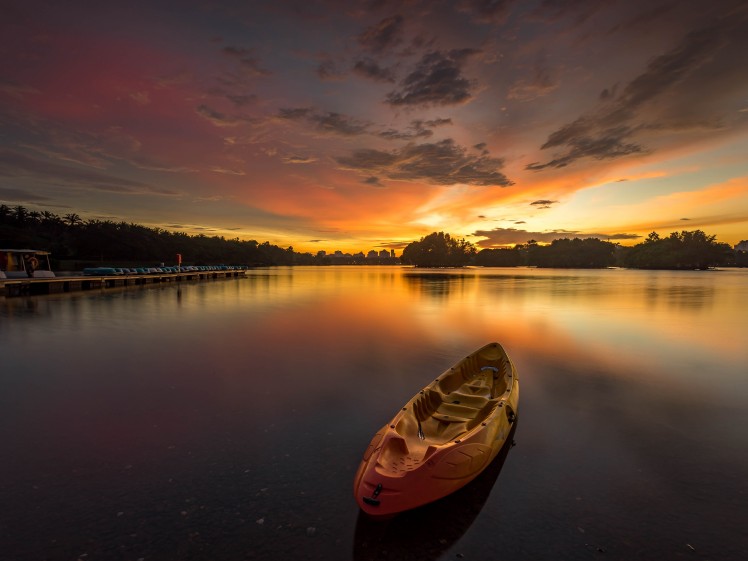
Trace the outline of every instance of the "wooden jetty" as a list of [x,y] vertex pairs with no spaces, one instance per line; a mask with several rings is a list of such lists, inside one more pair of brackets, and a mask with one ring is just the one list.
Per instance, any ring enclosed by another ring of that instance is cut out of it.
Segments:
[[69,292],[164,283],[245,277],[246,269],[222,269],[203,271],[187,271],[162,273],[80,276],[68,276],[48,278],[10,279],[0,279],[0,294],[8,297],[53,294]]

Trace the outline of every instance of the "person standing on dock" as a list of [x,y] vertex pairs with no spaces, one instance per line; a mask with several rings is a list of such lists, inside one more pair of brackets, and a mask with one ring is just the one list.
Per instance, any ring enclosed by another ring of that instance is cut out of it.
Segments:
[[23,258],[26,274],[27,272],[28,277],[32,278],[34,276],[34,272],[38,265],[38,260],[31,254],[24,254]]

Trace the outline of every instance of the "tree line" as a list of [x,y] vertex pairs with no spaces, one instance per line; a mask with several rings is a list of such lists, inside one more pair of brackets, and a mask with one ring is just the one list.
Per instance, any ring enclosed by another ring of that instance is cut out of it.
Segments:
[[0,247],[42,249],[52,252],[53,268],[62,262],[74,269],[94,264],[105,263],[112,266],[125,266],[129,264],[154,265],[163,262],[174,265],[177,254],[183,254],[186,264],[205,265],[227,264],[256,265],[277,265],[314,264],[318,258],[307,253],[296,253],[292,247],[284,248],[265,242],[259,243],[254,240],[227,239],[222,236],[191,235],[120,221],[91,219],[86,221],[74,212],[60,216],[50,211],[34,211],[22,206],[9,207],[3,204],[0,208]]
[[[0,203],[0,247],[42,249],[52,252],[53,268],[63,262],[75,268],[104,263],[111,266],[148,265],[175,261],[178,253],[184,256],[186,264],[204,265],[231,264],[255,266],[292,265],[327,265],[333,262],[330,257],[293,251],[293,247],[283,248],[265,241],[230,239],[220,236],[192,235],[120,221],[85,219],[73,212],[60,216],[50,211],[34,211],[22,206],[11,207]],[[737,251],[700,230],[676,232],[664,238],[653,232],[643,242],[630,248],[595,238],[558,239],[547,245],[542,245],[533,240],[510,248],[478,250],[472,243],[443,232],[434,232],[405,246],[400,263],[424,267],[499,266],[530,266],[556,268],[601,268],[613,266],[644,269],[704,269],[717,266],[748,266],[748,253]]]
[[632,247],[626,247],[596,238],[565,238],[554,240],[549,245],[541,245],[532,240],[509,249],[485,249],[478,252],[473,244],[462,239],[457,239],[443,232],[435,232],[408,245],[403,252],[401,259],[402,263],[423,267],[450,267],[471,265],[482,266],[534,266],[544,268],[604,268],[614,266],[642,269],[668,269],[691,270],[706,269],[717,266],[748,266],[748,256],[746,252],[733,250],[728,244],[716,241],[716,237],[706,234],[701,230],[672,232],[668,237],[661,238],[657,233],[651,233],[645,241]]

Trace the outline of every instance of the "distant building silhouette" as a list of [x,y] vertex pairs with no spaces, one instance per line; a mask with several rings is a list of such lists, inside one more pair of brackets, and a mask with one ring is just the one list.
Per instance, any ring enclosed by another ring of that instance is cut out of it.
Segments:
[[353,254],[344,252],[340,250],[335,250],[332,254],[322,250],[317,252],[317,257],[331,264],[340,265],[349,265],[353,264],[368,265],[392,265],[399,264],[400,260],[396,257],[395,250],[385,250],[387,249],[378,250],[372,249],[365,253],[361,251]]

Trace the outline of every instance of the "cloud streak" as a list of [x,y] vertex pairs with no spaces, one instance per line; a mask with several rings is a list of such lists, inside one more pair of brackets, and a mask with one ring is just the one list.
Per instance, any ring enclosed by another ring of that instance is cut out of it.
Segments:
[[62,183],[70,187],[130,195],[139,195],[146,194],[164,196],[171,196],[180,195],[176,191],[152,186],[141,182],[135,181],[96,171],[81,169],[29,157],[17,152],[6,150],[0,150],[0,176],[12,178],[30,177],[50,185]]
[[362,32],[358,37],[359,44],[365,49],[373,53],[381,53],[401,43],[403,39],[404,25],[404,19],[402,15],[395,15],[382,20],[377,24],[369,27]]
[[[619,158],[635,154],[645,154],[651,151],[634,139],[637,133],[650,129],[661,129],[676,125],[661,118],[659,114],[650,115],[646,113],[654,104],[672,94],[684,80],[710,61],[723,46],[727,22],[720,23],[688,32],[676,47],[650,61],[644,71],[626,85],[617,96],[616,89],[605,89],[601,95],[603,105],[595,111],[581,116],[551,133],[540,149],[557,149],[561,152],[545,163],[534,162],[525,167],[529,170],[538,171],[548,168],[561,168],[586,158],[601,160]],[[698,125],[704,121],[700,116]]]
[[511,228],[497,228],[490,230],[479,230],[472,233],[473,236],[484,238],[477,243],[478,247],[487,248],[527,243],[532,240],[542,243],[549,243],[556,239],[569,238],[578,238],[582,239],[597,238],[606,241],[636,240],[642,237],[636,234],[620,233],[588,233],[570,230],[533,231]]
[[398,181],[422,181],[438,185],[451,185],[462,184],[478,186],[492,186],[507,187],[514,183],[500,171],[504,165],[504,160],[483,155],[473,155],[450,139],[434,143],[410,144],[399,150],[387,151],[372,149],[355,150],[352,155],[335,159],[343,169],[353,170],[370,176],[383,177]]
[[308,107],[304,108],[286,108],[279,111],[278,116],[280,119],[292,121],[300,121],[312,124],[317,131],[325,134],[343,136],[355,136],[365,134],[369,131],[371,124],[336,112],[320,112]]

